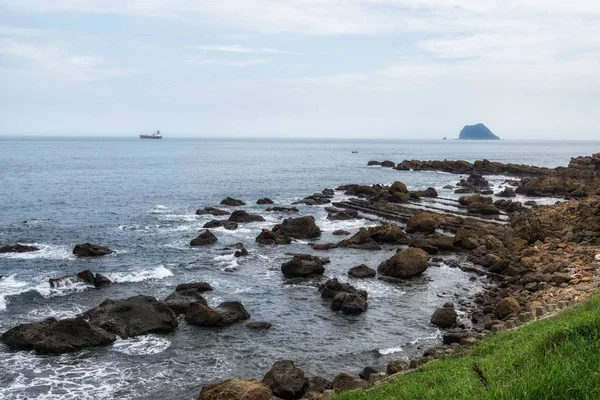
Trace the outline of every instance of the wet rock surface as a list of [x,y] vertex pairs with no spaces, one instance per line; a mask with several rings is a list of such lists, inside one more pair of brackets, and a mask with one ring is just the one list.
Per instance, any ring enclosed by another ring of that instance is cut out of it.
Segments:
[[73,254],[79,257],[99,257],[107,255],[114,253],[114,251],[107,247],[88,243],[78,244],[73,248]]

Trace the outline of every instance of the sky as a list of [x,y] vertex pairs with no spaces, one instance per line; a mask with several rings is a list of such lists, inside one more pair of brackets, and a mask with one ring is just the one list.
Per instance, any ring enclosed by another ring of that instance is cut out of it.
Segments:
[[132,136],[160,129],[166,136],[249,137],[419,138],[456,137],[464,125],[482,122],[503,139],[600,139],[600,0],[139,0],[0,0],[0,135],[59,135]]

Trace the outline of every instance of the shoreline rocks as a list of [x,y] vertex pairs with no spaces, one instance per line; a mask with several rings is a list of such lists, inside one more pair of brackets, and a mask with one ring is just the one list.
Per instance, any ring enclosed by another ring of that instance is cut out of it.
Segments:
[[381,263],[377,270],[380,274],[388,277],[405,279],[417,276],[423,273],[428,267],[428,256],[426,252],[417,248],[408,248],[408,249],[400,251],[388,260]]

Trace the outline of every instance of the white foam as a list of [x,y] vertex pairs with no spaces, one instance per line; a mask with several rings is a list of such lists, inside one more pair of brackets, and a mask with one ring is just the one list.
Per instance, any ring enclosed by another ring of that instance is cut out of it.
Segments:
[[40,250],[31,252],[19,253],[6,253],[0,254],[0,257],[15,259],[38,259],[59,260],[74,259],[75,257],[72,253],[72,249],[63,245],[57,245],[33,243],[20,243],[25,245],[38,247]]
[[14,275],[11,275],[0,279],[0,311],[6,310],[7,304],[6,297],[20,294],[29,290],[30,289],[24,290],[28,285],[28,283],[17,280]]
[[171,345],[170,341],[164,338],[153,335],[146,335],[124,340],[118,340],[113,344],[112,349],[118,352],[130,355],[145,355],[158,354],[166,350]]
[[378,353],[382,355],[387,355],[396,353],[400,352],[404,352],[404,351],[403,347],[399,346],[400,347],[395,347],[384,349],[380,349],[379,348]]
[[237,258],[233,255],[235,254],[228,254],[226,255],[222,255],[214,257],[213,260],[215,260],[221,268],[222,269],[229,269],[238,267],[238,263]]
[[600,254],[596,254],[595,256],[595,260],[600,261]]
[[164,214],[172,210],[168,207],[163,205],[155,205],[150,211],[149,209],[149,213],[154,214]]
[[131,283],[140,282],[148,280],[158,280],[167,278],[173,276],[173,272],[161,265],[161,266],[155,268],[150,270],[145,270],[130,272],[117,272],[107,273],[106,276],[112,281],[116,283],[124,283],[126,282]]

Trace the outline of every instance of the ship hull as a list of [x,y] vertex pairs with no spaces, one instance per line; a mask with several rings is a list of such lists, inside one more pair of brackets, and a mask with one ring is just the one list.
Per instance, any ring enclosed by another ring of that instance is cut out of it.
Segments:
[[143,135],[139,135],[140,139],[162,139],[162,136]]

